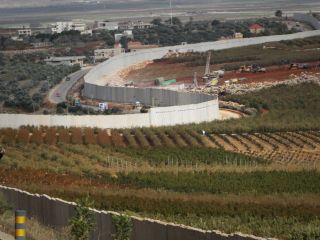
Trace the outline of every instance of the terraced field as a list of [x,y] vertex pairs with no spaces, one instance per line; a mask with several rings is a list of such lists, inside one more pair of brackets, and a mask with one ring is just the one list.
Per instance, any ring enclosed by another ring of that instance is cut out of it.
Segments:
[[117,130],[79,129],[75,128],[71,129],[29,129],[23,128],[18,130],[4,129],[0,131],[2,144],[12,144],[16,143],[31,144],[46,144],[50,145],[63,144],[72,144],[99,145],[107,147],[122,147],[136,149],[151,149],[164,147],[171,148],[189,148],[222,149],[229,151],[259,158],[278,164],[286,166],[294,165],[310,169],[311,168],[320,169],[320,132],[316,131],[280,132],[267,133],[239,134],[210,134],[204,135],[192,130],[170,130],[151,129]]

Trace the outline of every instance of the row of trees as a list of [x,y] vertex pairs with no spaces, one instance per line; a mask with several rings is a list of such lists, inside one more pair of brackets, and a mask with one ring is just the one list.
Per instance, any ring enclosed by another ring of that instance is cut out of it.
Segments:
[[0,67],[0,104],[4,104],[4,107],[23,110],[23,111],[32,112],[37,111],[43,103],[43,101],[50,88],[58,84],[64,77],[73,72],[78,70],[79,66],[70,67],[66,66],[53,66],[47,65],[41,62],[33,62],[32,57],[24,56],[15,56],[10,59],[4,57],[0,58],[3,64]]

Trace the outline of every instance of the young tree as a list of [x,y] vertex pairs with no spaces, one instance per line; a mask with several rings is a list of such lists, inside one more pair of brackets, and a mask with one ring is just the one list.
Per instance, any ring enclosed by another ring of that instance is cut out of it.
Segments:
[[71,228],[71,234],[74,240],[88,240],[91,232],[94,228],[94,220],[92,211],[88,208],[93,207],[93,202],[87,197],[85,198],[77,201],[77,204],[75,208],[75,213],[74,217],[70,220]]
[[128,44],[129,40],[126,36],[122,36],[124,37],[121,37],[120,42],[123,48],[126,50],[128,49]]
[[162,24],[162,19],[160,18],[156,18],[152,20],[151,23],[151,24],[156,25],[158,26]]
[[275,16],[279,18],[281,18],[283,14],[284,13],[280,10],[278,10],[275,12]]

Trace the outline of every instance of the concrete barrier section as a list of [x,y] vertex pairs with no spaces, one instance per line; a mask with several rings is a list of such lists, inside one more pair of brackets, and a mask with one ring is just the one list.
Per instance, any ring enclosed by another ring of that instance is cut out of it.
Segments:
[[[62,200],[44,195],[32,194],[18,189],[0,186],[0,193],[4,198],[10,204],[16,209],[26,210],[28,219],[31,217],[36,219],[42,224],[58,229],[65,227],[69,225],[69,220],[74,216],[75,210],[75,203]],[[176,225],[171,223],[167,223],[150,219],[144,219],[135,217],[131,217],[133,225],[131,240],[227,240],[263,240],[263,238],[237,233],[229,235],[216,231],[206,231],[181,225]],[[99,211],[95,209],[90,209],[93,211],[95,222],[95,230],[92,232],[90,240],[112,240],[112,237],[115,231],[115,228],[112,223],[112,215],[118,215],[120,214],[115,212]]]
[[133,226],[132,236],[132,240],[162,240],[167,239],[167,225],[159,222],[147,219],[144,219],[132,218]]

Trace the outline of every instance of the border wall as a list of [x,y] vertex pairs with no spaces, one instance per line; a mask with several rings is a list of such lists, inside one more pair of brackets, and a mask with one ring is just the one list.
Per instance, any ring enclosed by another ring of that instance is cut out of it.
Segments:
[[105,101],[125,103],[134,103],[137,101],[141,102],[142,104],[154,106],[171,106],[182,105],[195,104],[217,99],[217,96],[199,93],[181,92],[166,89],[148,88],[119,87],[101,86],[93,84],[87,83],[85,90],[85,95],[91,98],[99,99]]
[[84,78],[85,83],[84,96],[89,97],[96,97],[93,92],[90,91],[90,84],[104,86],[107,84],[103,80],[103,76],[110,76],[125,68],[129,67],[131,65],[137,64],[146,61],[150,61],[162,58],[170,51],[177,51],[181,53],[193,51],[202,52],[210,50],[220,50],[238,47],[254,45],[270,42],[274,42],[286,40],[290,40],[315,36],[320,36],[320,30],[315,31],[309,31],[292,34],[282,35],[267,36],[250,38],[238,39],[224,40],[212,42],[206,42],[202,43],[173,46],[150,49],[142,50],[138,52],[128,53],[124,53],[114,57],[100,64],[92,69]]
[[[59,230],[59,229],[69,225],[69,221],[75,213],[75,203],[66,201],[56,198],[52,198],[46,195],[32,194],[18,189],[6,187],[0,185],[0,193],[8,203],[12,205],[16,209],[27,211],[27,217],[36,219],[42,224]],[[130,240],[261,240],[266,239],[249,235],[245,235],[240,233],[228,234],[221,233],[220,231],[206,231],[181,225],[172,224],[154,220],[134,217],[131,217],[133,225],[133,227]],[[112,240],[112,235],[116,232],[112,223],[112,215],[117,215],[119,213],[103,211],[93,210],[95,222],[95,230],[92,232],[90,240]]]
[[297,13],[293,15],[293,18],[294,20],[304,22],[309,24],[315,29],[320,30],[320,21],[311,15],[307,14]]
[[16,129],[22,126],[33,126],[38,127],[42,126],[55,127],[77,127],[100,128],[104,129],[107,128],[119,129],[123,128],[144,127],[148,127],[169,126],[181,124],[199,123],[203,122],[216,120],[219,116],[219,112],[218,99],[213,100],[195,104],[191,104],[187,105],[166,107],[151,108],[148,113],[129,114],[117,115],[84,115],[80,116],[68,115],[39,115],[17,114],[0,114],[0,128],[12,128]]

